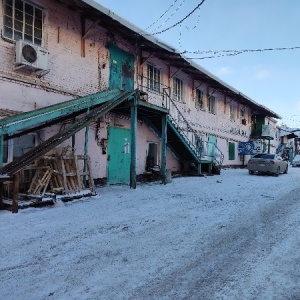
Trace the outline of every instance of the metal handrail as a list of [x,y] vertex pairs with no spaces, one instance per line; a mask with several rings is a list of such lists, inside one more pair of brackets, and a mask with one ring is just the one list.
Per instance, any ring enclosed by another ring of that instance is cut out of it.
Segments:
[[[153,94],[158,96],[158,100],[160,97],[161,101],[161,102],[155,104],[161,107],[169,109],[170,107],[170,96],[169,98],[170,91],[170,87],[159,82],[153,81],[151,82],[155,84],[154,85],[160,87],[157,89],[150,88],[148,84],[149,78],[144,76],[139,76],[140,80],[139,81],[139,90],[147,94]],[[143,83],[145,79],[146,83],[146,84]]]
[[[212,163],[218,167],[220,169],[224,159],[224,156],[220,149],[217,146],[217,145],[211,142],[202,141],[201,137],[200,137],[190,125],[189,123],[184,116],[175,103],[175,100],[173,99],[169,96],[170,98],[170,103],[176,110],[186,127],[186,132],[180,126],[179,125],[176,121],[174,117],[169,114],[169,118],[175,127],[179,130],[181,134],[184,138],[187,143],[192,149],[200,160],[205,156],[209,157],[212,161]],[[214,150],[217,151],[217,155],[212,156],[206,155],[209,154],[203,155],[203,150],[205,146],[205,144],[207,148],[209,144],[213,144],[214,146]],[[189,136],[189,135],[185,133],[189,133],[193,135]],[[220,158],[218,160],[217,156]]]
[[[213,144],[212,142],[202,141],[201,137],[197,133],[191,126],[176,104],[174,99],[172,99],[171,95],[171,91],[170,87],[159,82],[151,81],[152,85],[159,88],[155,89],[151,88],[148,83],[150,79],[144,76],[139,76],[139,89],[143,92],[160,96],[161,98],[160,106],[169,109],[168,119],[179,132],[184,140],[194,152],[200,161],[204,156],[209,157],[214,165],[220,168],[223,162],[224,158],[223,154],[218,147],[214,144],[214,148],[216,153],[217,154],[213,156],[203,155],[203,149],[207,148],[209,144]],[[177,115],[180,119],[180,122],[184,124],[182,127],[172,115],[172,109],[170,108],[175,108]],[[142,84],[145,80],[147,84]]]

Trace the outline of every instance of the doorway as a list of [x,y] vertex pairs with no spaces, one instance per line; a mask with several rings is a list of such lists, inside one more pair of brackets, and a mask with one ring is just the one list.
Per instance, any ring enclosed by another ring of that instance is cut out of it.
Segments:
[[130,151],[131,143],[131,133],[130,129],[121,128],[115,127],[108,127],[108,143],[107,152],[108,158],[107,173],[107,180],[108,184],[130,184],[130,171],[131,155]]
[[109,47],[110,53],[110,65],[109,88],[110,90],[114,89],[118,89],[126,91],[132,91],[134,87],[133,81],[134,77],[134,59],[133,55],[111,44]]

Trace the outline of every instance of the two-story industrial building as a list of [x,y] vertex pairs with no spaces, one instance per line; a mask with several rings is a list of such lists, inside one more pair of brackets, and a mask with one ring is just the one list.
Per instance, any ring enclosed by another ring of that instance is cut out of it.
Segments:
[[[175,49],[118,16],[95,1],[65,0],[3,0],[0,5],[0,26],[1,30],[0,49],[0,137],[1,175],[12,176],[45,156],[59,156],[68,147],[77,154],[90,157],[90,174],[93,179],[107,178],[107,184],[124,183],[135,187],[137,175],[153,171],[161,172],[164,182],[169,169],[173,173],[194,169],[198,175],[202,172],[218,172],[222,166],[241,166],[243,162],[238,152],[238,142],[272,139],[271,134],[264,135],[263,127],[271,126],[269,121],[280,118],[278,114],[251,99],[193,62],[187,59]],[[275,152],[276,145],[271,143],[271,151]]]

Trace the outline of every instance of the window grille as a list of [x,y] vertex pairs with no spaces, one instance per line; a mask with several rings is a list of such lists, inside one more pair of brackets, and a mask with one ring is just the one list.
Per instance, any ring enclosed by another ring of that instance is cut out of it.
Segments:
[[148,64],[147,72],[148,82],[148,89],[152,91],[159,92],[160,92],[161,78],[161,74],[160,69],[154,66],[155,65]]
[[196,95],[195,104],[196,108],[202,110],[204,109],[204,105],[203,101],[204,97],[204,93],[203,90],[197,89],[196,90]]
[[173,80],[173,99],[179,102],[183,102],[183,81],[181,79],[174,77]]

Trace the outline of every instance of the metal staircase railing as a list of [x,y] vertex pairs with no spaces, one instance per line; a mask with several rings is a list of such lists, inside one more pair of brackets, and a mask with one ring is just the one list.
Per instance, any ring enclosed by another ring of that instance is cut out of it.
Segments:
[[281,155],[282,154],[284,149],[287,147],[287,143],[284,143],[280,144],[276,150],[276,153],[277,155]]
[[[220,171],[224,158],[223,154],[216,144],[207,141],[203,141],[201,137],[190,125],[184,116],[175,103],[175,101],[171,98],[166,89],[163,89],[163,97],[168,97],[170,100],[170,114],[168,115],[168,119],[171,123],[180,133],[185,142],[192,150],[196,155],[199,162],[204,160],[211,161],[212,165],[216,168],[217,171]],[[174,108],[179,119],[181,124],[179,124],[172,114],[173,107]],[[208,151],[210,144],[215,151]]]
[[[170,93],[170,87],[152,79],[147,77],[141,76],[139,79],[140,83],[138,89],[147,94],[150,93],[158,96],[153,98],[154,104],[169,109],[168,121],[170,125],[174,127],[179,133],[181,138],[184,142],[190,149],[199,162],[203,161],[207,161],[211,162],[214,167],[219,171],[220,171],[224,158],[223,154],[217,146],[211,142],[203,141],[201,137],[190,125],[175,103],[176,101],[171,98]],[[210,148],[215,150],[210,152],[208,150]],[[179,123],[176,118],[180,119]]]
[[80,130],[82,129],[101,116],[107,113],[114,108],[123,102],[132,98],[136,96],[136,90],[131,92],[126,92],[120,93],[112,100],[104,103],[98,107],[93,109],[88,113],[63,130],[54,135],[33,149],[29,151],[23,155],[15,159],[10,163],[6,165],[0,170],[0,174],[5,175],[3,174],[11,175],[17,172],[27,165],[57,146]]

